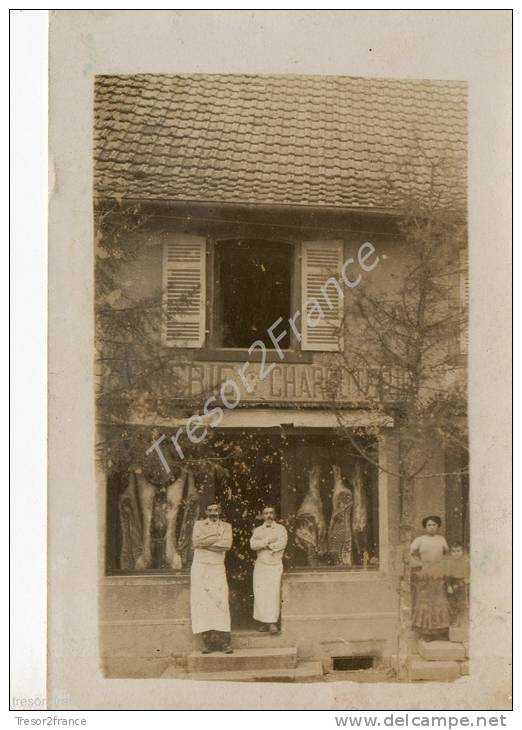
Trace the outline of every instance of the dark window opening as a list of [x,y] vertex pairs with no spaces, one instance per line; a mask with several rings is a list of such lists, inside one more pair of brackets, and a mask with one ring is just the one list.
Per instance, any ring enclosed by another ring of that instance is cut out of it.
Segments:
[[249,348],[255,340],[262,340],[269,349],[275,348],[266,331],[281,317],[284,321],[274,330],[276,335],[286,329],[287,333],[278,344],[283,349],[290,349],[290,336],[287,321],[291,316],[291,296],[293,257],[293,245],[256,240],[240,240],[219,243],[216,248],[217,256],[217,304],[218,320],[216,324],[219,345],[223,347]]
[[375,656],[339,656],[337,657],[332,657],[334,671],[355,671],[371,669],[374,666]]

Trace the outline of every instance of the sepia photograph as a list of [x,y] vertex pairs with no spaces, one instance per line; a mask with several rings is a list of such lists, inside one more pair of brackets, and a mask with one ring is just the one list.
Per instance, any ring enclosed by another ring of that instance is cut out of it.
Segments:
[[467,82],[460,80],[288,74],[138,74],[94,77],[93,206],[96,447],[99,535],[99,659],[106,678],[160,678],[246,682],[452,682],[470,674],[469,613],[475,597],[469,557],[475,536],[471,528],[467,406],[468,340]]
[[512,11],[456,9],[94,9],[10,10],[11,246],[10,721],[21,725],[156,725],[152,730],[192,724],[209,720],[216,730],[291,726],[312,730],[346,727],[508,728],[513,704],[512,665],[513,534],[512,529]]

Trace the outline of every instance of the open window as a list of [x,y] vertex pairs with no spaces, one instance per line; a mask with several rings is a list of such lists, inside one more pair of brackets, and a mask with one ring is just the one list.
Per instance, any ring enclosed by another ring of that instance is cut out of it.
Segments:
[[[268,349],[273,349],[273,345],[266,331],[280,318],[286,323],[292,314],[293,290],[294,248],[292,244],[254,239],[218,241],[215,248],[215,259],[214,340],[216,346],[226,348],[249,348],[255,340],[262,340]],[[279,341],[281,349],[289,349],[291,345],[290,333]],[[289,328],[279,327],[278,332]]]
[[[254,342],[261,340],[269,350],[275,347],[267,331],[273,326],[282,350],[300,349],[304,351],[339,351],[342,345],[342,312],[343,288],[341,277],[343,242],[339,240],[308,241],[293,243],[253,238],[221,240],[207,248],[206,238],[185,234],[171,234],[164,246],[163,275],[163,341],[166,346],[182,348],[203,348],[249,349]],[[207,285],[211,289],[207,299]]]

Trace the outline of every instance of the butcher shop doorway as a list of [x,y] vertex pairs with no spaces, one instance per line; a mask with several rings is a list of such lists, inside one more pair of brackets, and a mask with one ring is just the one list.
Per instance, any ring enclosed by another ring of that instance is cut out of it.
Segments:
[[272,504],[280,514],[281,492],[282,448],[281,439],[277,434],[267,435],[255,428],[223,436],[218,448],[228,457],[223,460],[224,469],[215,479],[215,496],[222,506],[223,518],[233,526],[233,545],[226,558],[227,575],[229,586],[232,627],[236,630],[253,628],[257,624],[253,619],[253,595],[252,582],[255,554],[250,548],[249,542],[254,528],[262,523],[261,514],[264,505]]
[[284,572],[323,570],[374,570],[379,568],[379,526],[378,471],[374,463],[378,460],[377,442],[371,438],[358,438],[356,442],[337,438],[331,431],[320,434],[270,433],[260,429],[247,429],[233,433],[227,432],[215,444],[225,469],[214,478],[215,497],[222,505],[224,519],[233,525],[233,547],[226,556],[227,577],[229,585],[232,625],[234,630],[254,628],[252,579],[255,555],[248,544],[254,528],[261,523],[261,512],[264,505],[271,504],[277,509],[278,519],[288,530],[288,543],[283,560]]

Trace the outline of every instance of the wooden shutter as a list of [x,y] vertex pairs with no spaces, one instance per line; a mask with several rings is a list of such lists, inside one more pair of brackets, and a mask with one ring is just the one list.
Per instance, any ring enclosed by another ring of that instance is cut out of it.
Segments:
[[[331,240],[321,241],[304,242],[302,246],[301,273],[302,305],[302,349],[312,351],[339,351],[341,347],[341,334],[342,314],[343,308],[342,299],[333,283],[327,287],[327,292],[332,304],[332,310],[328,305],[321,290],[331,276],[336,278],[342,291],[344,287],[341,277],[341,270],[343,262],[343,241]],[[316,320],[313,304],[315,300],[319,301],[324,317],[313,327],[309,326],[307,318],[307,312],[311,312],[311,319]]]
[[469,338],[469,268],[468,249],[464,248],[459,250],[459,294],[461,317],[460,342],[460,352],[464,354],[468,352]]
[[203,347],[205,339],[206,274],[206,242],[204,238],[185,234],[169,236],[164,244],[163,259],[163,341],[166,346],[189,348]]

